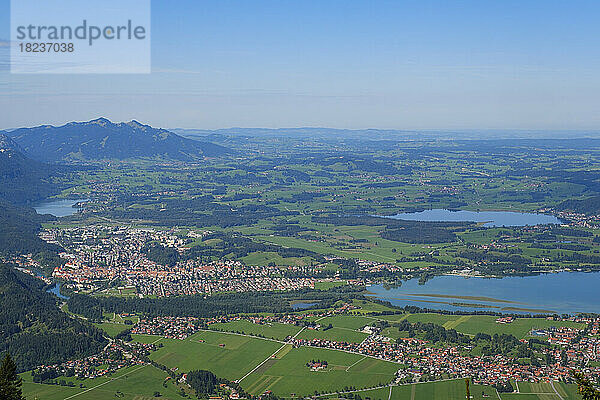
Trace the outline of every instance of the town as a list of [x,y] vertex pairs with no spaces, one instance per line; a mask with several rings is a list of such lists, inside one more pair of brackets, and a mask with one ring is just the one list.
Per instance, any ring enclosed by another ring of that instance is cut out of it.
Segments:
[[[399,364],[394,383],[396,384],[469,377],[477,384],[496,385],[511,381],[524,382],[550,382],[555,381],[572,382],[571,370],[576,367],[582,368],[585,373],[594,379],[600,376],[600,317],[550,317],[550,321],[567,321],[586,324],[585,330],[561,327],[532,330],[529,339],[520,339],[523,345],[542,343],[538,350],[549,362],[522,364],[517,358],[501,354],[483,355],[472,355],[473,344],[435,343],[418,337],[409,337],[393,340],[382,335],[381,323],[374,316],[374,323],[358,330],[369,334],[362,342],[316,339],[301,339],[291,335],[279,342],[290,344],[295,348],[306,346],[340,351],[393,362]],[[169,338],[183,340],[200,331],[213,329],[214,324],[219,324],[218,331],[222,331],[224,324],[236,321],[247,321],[257,325],[284,324],[296,326],[301,330],[307,329],[320,330],[324,328],[315,321],[333,315],[352,315],[353,306],[346,304],[330,311],[307,312],[302,314],[221,316],[212,319],[159,317],[142,320],[132,328],[132,334],[154,335]],[[498,323],[509,324],[515,321],[515,317],[498,318]],[[239,332],[244,335],[253,335]]]

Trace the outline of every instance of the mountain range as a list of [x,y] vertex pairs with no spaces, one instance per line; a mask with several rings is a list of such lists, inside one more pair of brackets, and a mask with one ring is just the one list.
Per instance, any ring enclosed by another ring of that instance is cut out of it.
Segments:
[[128,122],[114,123],[105,118],[99,118],[85,122],[71,122],[61,126],[44,125],[30,128],[20,128],[5,133],[22,149],[26,156],[39,161],[50,162],[108,159],[125,159],[145,157],[158,157],[186,161],[198,160],[207,157],[221,156],[233,152],[225,147],[212,143],[185,138],[167,130],[145,125],[134,120]]

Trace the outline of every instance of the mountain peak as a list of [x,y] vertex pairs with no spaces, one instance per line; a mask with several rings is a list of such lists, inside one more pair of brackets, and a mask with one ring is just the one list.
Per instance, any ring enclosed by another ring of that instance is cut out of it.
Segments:
[[85,124],[94,124],[102,126],[111,125],[113,125],[113,123],[109,120],[108,119],[103,117],[99,117],[99,118],[86,122]]
[[114,125],[109,119],[102,117],[101,117],[87,121],[79,122],[70,122],[62,126],[57,127],[49,125],[43,125],[36,128],[40,128],[45,127],[50,128],[59,128],[63,127],[82,126],[91,126],[95,125],[105,127],[103,126]]
[[128,126],[134,129],[140,129],[145,131],[145,130],[149,129],[153,129],[151,126],[143,124],[135,120],[131,120],[130,122],[124,123],[124,125]]
[[150,126],[136,121],[114,123],[103,117],[84,122],[72,122],[65,125],[48,129],[40,127],[18,129],[8,133],[16,143],[21,146],[30,157],[40,161],[53,162],[64,160],[116,159],[125,159],[143,157],[157,157],[181,160],[196,160],[206,157],[216,156],[230,153],[230,149],[214,144],[185,138],[167,130]]

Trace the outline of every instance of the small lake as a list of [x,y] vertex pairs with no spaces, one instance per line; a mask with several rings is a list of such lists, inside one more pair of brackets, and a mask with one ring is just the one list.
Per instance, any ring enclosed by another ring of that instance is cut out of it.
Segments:
[[544,313],[551,311],[559,313],[600,312],[600,297],[597,292],[600,287],[600,272],[585,273],[581,272],[562,272],[522,277],[489,278],[450,276],[438,276],[431,279],[423,285],[419,285],[418,278],[403,282],[400,287],[387,290],[381,285],[373,285],[366,289],[379,300],[385,300],[399,306],[411,305],[419,307],[446,310],[487,311],[514,313]]
[[71,215],[75,214],[78,210],[78,208],[73,206],[76,204],[83,201],[88,201],[88,199],[55,199],[51,200],[45,200],[32,206],[38,214],[50,214],[57,217],[62,217]]
[[47,292],[55,295],[59,298],[64,300],[68,300],[70,298],[67,296],[65,296],[60,293],[60,288],[61,284],[59,283],[55,283],[54,286],[48,289]]
[[545,224],[560,224],[563,222],[555,216],[535,213],[527,213],[503,211],[469,211],[463,210],[455,211],[444,209],[434,209],[418,212],[402,213],[392,216],[387,216],[387,218],[420,221],[432,221],[441,222],[445,221],[460,222],[467,221],[483,223],[483,226],[490,227],[538,225]]

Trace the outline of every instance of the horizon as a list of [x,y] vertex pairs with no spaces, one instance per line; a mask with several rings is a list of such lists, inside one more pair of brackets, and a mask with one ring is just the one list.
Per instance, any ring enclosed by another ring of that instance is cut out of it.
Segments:
[[125,74],[21,75],[8,73],[9,0],[0,0],[1,18],[0,39],[0,106],[5,110],[0,117],[0,126],[12,128],[88,120],[99,111],[113,121],[137,119],[154,126],[215,130],[230,127],[334,127],[340,129],[449,130],[501,130],[582,131],[599,129],[600,53],[593,42],[599,29],[593,17],[600,9],[600,4],[589,2],[506,2],[495,4],[470,1],[458,4],[435,1],[420,3],[309,1],[298,4],[269,1],[241,2],[179,2],[175,5],[160,1],[152,1],[152,72],[148,74]]
[[1,400],[193,399],[234,400],[403,400],[567,399],[600,398],[600,63],[599,1],[363,0],[218,0],[214,1],[118,0],[0,0],[0,392]]
[[[244,130],[253,131],[271,131],[275,133],[280,131],[319,130],[358,132],[373,131],[373,133],[389,132],[411,134],[420,134],[424,133],[433,134],[437,133],[442,134],[485,134],[489,135],[494,134],[538,134],[542,135],[551,133],[572,135],[576,134],[591,135],[597,135],[600,140],[600,130],[582,129],[565,129],[561,130],[547,129],[493,129],[481,128],[459,129],[406,129],[384,128],[371,127],[367,128],[342,128],[326,126],[284,126],[278,127],[250,126],[234,126],[210,129],[199,127],[173,127],[155,126],[135,118],[128,120],[116,121],[104,116],[99,116],[87,120],[75,121],[67,121],[29,126],[10,127],[6,128],[0,128],[0,133],[5,132],[9,132],[20,129],[35,128],[46,126],[57,128],[71,124],[83,124],[93,122],[100,120],[105,120],[112,124],[128,124],[134,122],[157,129],[161,129],[166,130],[181,136],[180,131],[204,131],[208,133],[225,131],[228,135],[235,133],[226,131]],[[562,136],[555,139],[594,139],[594,137],[587,136],[567,137]],[[520,137],[510,136],[510,138],[519,139],[535,139],[535,137]],[[439,139],[451,139],[453,138],[441,137]],[[509,138],[507,137],[501,137],[498,139]],[[434,138],[425,138],[429,140]]]

